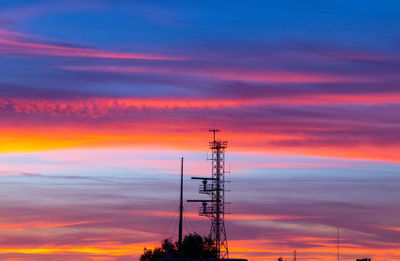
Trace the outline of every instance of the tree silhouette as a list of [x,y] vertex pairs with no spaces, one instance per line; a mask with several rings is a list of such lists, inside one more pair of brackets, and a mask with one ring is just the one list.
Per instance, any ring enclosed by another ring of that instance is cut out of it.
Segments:
[[198,260],[206,258],[216,258],[216,249],[213,240],[209,237],[203,237],[196,233],[185,235],[183,240],[181,250],[178,246],[178,242],[173,243],[171,239],[166,239],[162,241],[161,247],[157,247],[154,249],[144,249],[144,253],[140,256],[140,261],[156,261],[159,259],[168,257],[181,258],[187,258],[198,259]]

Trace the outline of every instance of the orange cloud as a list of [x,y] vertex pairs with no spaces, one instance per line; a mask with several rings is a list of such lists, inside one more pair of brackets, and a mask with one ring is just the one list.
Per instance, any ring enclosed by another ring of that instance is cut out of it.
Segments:
[[[109,260],[110,257],[127,256],[137,257],[142,254],[145,246],[149,246],[153,247],[159,244],[158,242],[143,242],[132,244],[116,244],[111,242],[106,244],[90,245],[66,245],[62,246],[54,245],[39,245],[34,247],[16,248],[0,248],[0,253],[17,254],[26,254],[28,258],[31,255],[43,255],[43,258],[50,254],[55,254],[62,255],[67,259],[75,254],[82,254],[93,255],[94,260]],[[279,256],[289,260],[293,255],[294,248],[290,247],[282,247],[283,244],[276,244],[276,239],[256,239],[252,240],[229,240],[230,258],[246,258],[251,261],[276,261]],[[297,257],[301,259],[330,261],[336,258],[337,251],[335,238],[311,237],[296,237],[291,241],[310,246],[305,246],[297,248]],[[400,254],[400,248],[371,248],[350,244],[341,244],[340,253],[343,260],[354,260],[358,257],[371,257],[376,260],[382,260],[395,261]]]
[[[253,240],[230,240],[230,249],[231,257],[246,257],[250,260],[255,261],[261,260],[266,261],[276,261],[280,257],[290,260],[293,256],[293,252],[295,249],[276,245],[276,241],[272,239],[268,240],[262,239],[257,239]],[[297,256],[300,260],[304,259],[309,260],[322,260],[331,261],[337,259],[337,251],[336,240],[333,238],[308,238],[295,237],[292,241],[304,244],[315,245],[310,247],[300,247],[297,250]],[[360,257],[371,257],[375,260],[388,260],[393,261],[398,259],[395,257],[400,255],[400,248],[388,248],[384,249],[380,248],[371,248],[354,245],[341,244],[340,250],[341,260],[354,260]]]
[[378,228],[386,230],[395,231],[400,232],[400,227],[392,226],[375,226]]
[[[156,123],[146,122],[144,123],[118,123],[114,125],[100,124],[94,126],[77,124],[64,126],[46,125],[41,126],[33,125],[25,125],[19,128],[15,127],[3,127],[0,132],[2,137],[2,145],[0,149],[1,153],[10,152],[35,151],[70,148],[119,147],[144,146],[151,148],[177,149],[182,150],[204,151],[204,141],[209,140],[209,134],[203,130],[205,126],[200,126],[194,122],[188,122],[183,133],[175,131],[179,126],[168,123]],[[252,133],[240,132],[242,133],[225,133],[223,138],[230,141],[230,150],[237,152],[266,152],[287,155],[325,156],[339,158],[364,159],[400,162],[400,152],[395,144],[385,146],[385,150],[378,146],[364,144],[349,146],[344,146],[332,144],[321,146],[307,145],[308,137],[301,133],[286,134]],[[290,141],[297,140],[305,143],[300,146],[292,146],[273,142],[286,140]]]
[[79,253],[94,254],[98,255],[100,254],[104,255],[113,256],[130,255],[143,253],[143,245],[147,243],[138,243],[140,244],[118,245],[98,245],[76,246],[43,246],[35,248],[0,248],[0,253],[13,253],[36,254],[40,254],[63,253]]

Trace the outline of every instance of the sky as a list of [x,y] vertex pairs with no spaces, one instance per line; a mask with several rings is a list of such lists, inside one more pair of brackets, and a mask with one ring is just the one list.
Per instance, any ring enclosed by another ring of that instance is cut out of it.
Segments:
[[[231,257],[244,257],[251,261],[291,260],[295,249],[299,260],[337,260],[337,228],[340,236],[340,260],[369,257],[377,261],[400,260],[400,134],[400,4],[396,1],[318,1],[314,0],[256,1],[151,1],[97,0],[29,1],[0,1],[0,260],[137,260],[144,248],[156,247],[163,238],[177,238],[180,156],[185,158],[184,198],[197,198],[197,184],[190,176],[209,176],[212,168],[207,160],[209,128],[221,128],[218,138],[228,141],[227,158],[229,186],[226,226]],[[209,233],[210,221],[197,215],[198,205],[186,203],[183,232]]]

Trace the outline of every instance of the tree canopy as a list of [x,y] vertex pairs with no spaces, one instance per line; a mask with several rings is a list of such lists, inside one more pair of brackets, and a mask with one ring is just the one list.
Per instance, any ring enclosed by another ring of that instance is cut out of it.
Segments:
[[198,260],[206,258],[216,258],[216,249],[213,241],[210,236],[206,237],[203,237],[196,233],[185,235],[182,244],[182,246],[179,250],[179,246],[178,242],[173,243],[171,239],[164,239],[162,242],[161,247],[157,247],[154,249],[144,249],[144,253],[140,256],[140,261],[156,261],[161,258],[165,258],[168,256],[176,258],[187,258],[198,259]]

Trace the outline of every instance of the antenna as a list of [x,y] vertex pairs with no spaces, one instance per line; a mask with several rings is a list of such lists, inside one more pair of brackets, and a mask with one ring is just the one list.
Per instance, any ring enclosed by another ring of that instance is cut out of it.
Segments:
[[[199,193],[209,195],[211,199],[207,200],[188,200],[188,202],[200,202],[203,204],[199,209],[199,215],[209,217],[211,220],[211,229],[210,234],[215,244],[217,259],[223,259],[228,258],[228,247],[224,221],[225,209],[225,202],[224,198],[225,188],[224,190],[225,182],[225,150],[227,147],[227,141],[216,140],[216,132],[220,132],[220,130],[214,128],[209,130],[213,135],[213,141],[209,141],[209,147],[211,150],[211,158],[207,159],[212,162],[212,173],[211,177],[192,177],[192,179],[197,179],[202,181],[202,183],[199,187]],[[209,202],[211,206],[207,206]]]
[[182,156],[181,161],[181,171],[180,188],[180,205],[179,210],[180,208],[179,226],[179,236],[178,243],[179,251],[181,251],[182,247],[182,232],[183,214],[183,160],[184,158]]
[[220,132],[220,130],[218,129],[212,128],[214,129],[208,129],[210,130],[208,131],[213,133],[213,140],[215,143],[216,139],[216,132]]

